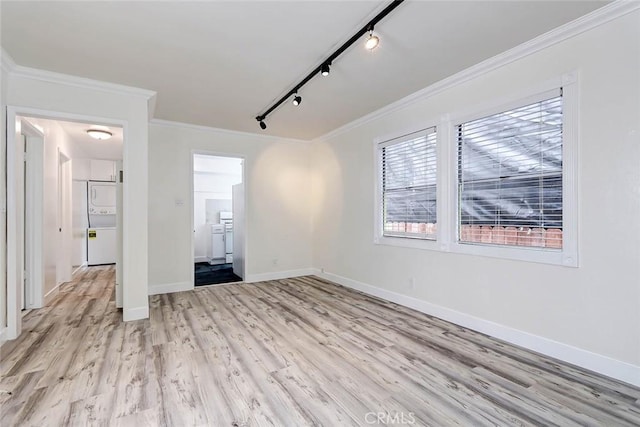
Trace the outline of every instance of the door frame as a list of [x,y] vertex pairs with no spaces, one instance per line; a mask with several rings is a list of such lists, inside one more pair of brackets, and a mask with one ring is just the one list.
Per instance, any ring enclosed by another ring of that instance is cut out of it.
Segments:
[[44,201],[44,134],[37,128],[29,122],[27,118],[22,117],[20,134],[26,136],[27,150],[27,156],[25,164],[26,179],[24,183],[25,199],[25,228],[24,242],[25,250],[24,269],[26,273],[25,284],[25,298],[24,305],[26,309],[41,308],[44,303],[43,291],[44,287],[44,264],[43,243],[44,221],[43,215]]
[[246,276],[247,266],[249,261],[247,257],[248,252],[247,245],[249,232],[246,219],[248,210],[248,196],[247,173],[247,167],[246,156],[242,154],[226,153],[204,150],[192,149],[190,153],[190,178],[189,183],[190,187],[189,198],[190,226],[189,230],[190,236],[190,277],[191,289],[195,289],[195,253],[194,219],[194,179],[195,175],[194,166],[194,155],[203,155],[215,157],[233,158],[242,160],[242,181],[245,186],[244,196],[245,212],[244,237],[244,256],[243,281],[246,281]]
[[71,191],[72,175],[72,167],[71,158],[65,153],[58,148],[57,153],[57,171],[58,175],[57,192],[57,211],[58,243],[60,250],[56,259],[56,289],[62,284],[70,281],[72,272],[72,264],[70,255],[71,251],[72,229],[71,225],[72,199]]
[[[15,226],[20,215],[24,216],[23,212],[17,208],[18,191],[22,191],[18,184],[23,178],[19,177],[16,169],[17,151],[17,144],[16,140],[19,136],[21,124],[16,121],[17,117],[38,118],[96,124],[121,127],[123,131],[123,163],[126,164],[128,135],[128,122],[124,120],[46,110],[28,107],[20,107],[8,105],[6,115],[7,143],[6,160],[7,166],[6,170],[7,230],[6,263],[7,275],[7,297],[6,301],[7,307],[6,313],[7,317],[6,340],[16,339],[22,333],[21,305],[19,283],[20,275],[17,268],[18,234]],[[128,184],[125,179],[123,192],[128,193]],[[123,265],[115,268],[124,268],[126,261],[123,256]],[[126,216],[126,206],[123,206],[124,216]],[[124,252],[124,246],[117,249]],[[123,291],[127,284],[123,283]]]

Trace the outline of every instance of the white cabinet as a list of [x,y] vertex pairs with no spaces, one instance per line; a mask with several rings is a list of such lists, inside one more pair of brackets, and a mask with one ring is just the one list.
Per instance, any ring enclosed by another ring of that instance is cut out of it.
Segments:
[[96,181],[105,181],[116,182],[116,172],[115,161],[107,160],[97,160],[93,159],[90,161],[91,173],[91,180]]

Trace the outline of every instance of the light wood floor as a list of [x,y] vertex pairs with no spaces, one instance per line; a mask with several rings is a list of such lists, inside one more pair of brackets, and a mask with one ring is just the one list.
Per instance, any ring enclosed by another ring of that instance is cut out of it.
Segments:
[[0,348],[0,405],[2,426],[116,425],[131,426],[232,426],[383,425],[432,425],[437,426],[598,425],[607,426],[640,425],[640,389],[555,361],[405,308],[352,291],[312,277],[257,283],[200,288],[193,291],[151,297],[151,319],[123,324],[113,302],[113,267],[85,268],[64,286],[52,306],[27,313],[22,336]]

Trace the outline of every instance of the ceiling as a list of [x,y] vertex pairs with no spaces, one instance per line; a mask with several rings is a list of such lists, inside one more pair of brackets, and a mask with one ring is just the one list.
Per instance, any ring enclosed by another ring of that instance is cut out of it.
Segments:
[[[45,119],[41,118],[27,117],[26,119],[32,124],[38,127],[46,134],[53,131],[53,127],[57,125],[61,127],[68,136],[70,152],[64,153],[73,158],[82,158],[97,159],[120,160],[123,158],[123,128],[114,126],[105,126],[97,124]],[[112,137],[106,140],[97,140],[89,136],[86,131],[91,128],[96,128],[107,130],[112,133]]]
[[300,92],[304,100],[298,108],[287,102],[267,118],[268,129],[262,132],[254,118],[290,89],[385,6],[389,2],[367,1],[105,1],[101,2],[1,1],[1,46],[21,65],[157,91],[156,118],[241,131],[256,132],[301,139],[317,137],[453,74],[581,16],[608,3],[603,1],[406,1],[375,27],[382,40],[378,48],[368,53],[358,42],[335,60],[329,77],[315,76]]

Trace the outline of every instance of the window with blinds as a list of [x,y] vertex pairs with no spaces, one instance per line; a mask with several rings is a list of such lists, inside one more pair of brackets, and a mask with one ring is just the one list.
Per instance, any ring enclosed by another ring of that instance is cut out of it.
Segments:
[[462,123],[456,126],[458,146],[457,156],[458,166],[458,238],[460,243],[562,249],[563,211],[563,158],[563,106],[561,89],[544,95],[541,100],[510,110]]
[[436,154],[436,129],[434,127],[403,137],[379,144],[379,154],[381,173],[381,190],[382,236],[424,239],[436,239],[436,183],[437,179]]

